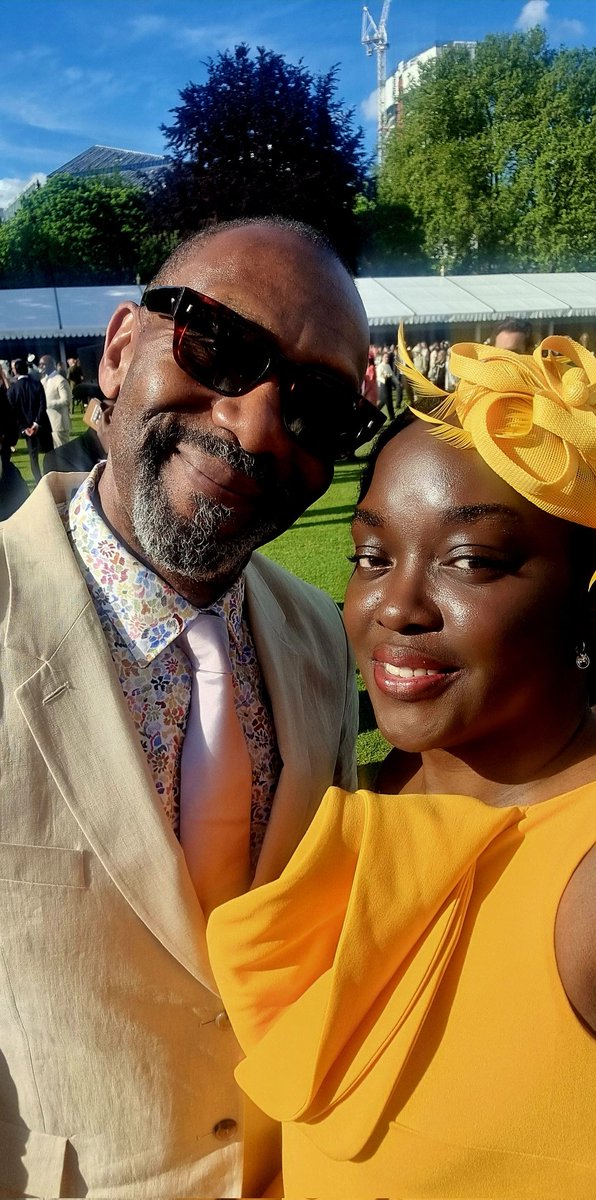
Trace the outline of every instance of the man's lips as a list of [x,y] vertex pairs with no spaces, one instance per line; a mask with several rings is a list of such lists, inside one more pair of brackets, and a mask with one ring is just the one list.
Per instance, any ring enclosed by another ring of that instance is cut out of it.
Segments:
[[377,686],[383,693],[396,699],[417,700],[432,698],[442,693],[458,676],[460,668],[452,664],[448,664],[428,655],[413,651],[406,647],[383,645],[375,648],[372,655],[374,680]]
[[182,442],[177,447],[171,459],[175,464],[178,459],[183,469],[194,482],[195,489],[204,494],[210,495],[224,503],[234,504],[256,500],[262,497],[264,491],[258,481],[242,472],[232,468],[222,460],[198,447]]

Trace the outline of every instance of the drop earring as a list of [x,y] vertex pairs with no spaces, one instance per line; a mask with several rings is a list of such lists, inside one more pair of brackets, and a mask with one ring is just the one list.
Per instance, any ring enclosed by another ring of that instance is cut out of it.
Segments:
[[590,665],[590,658],[586,650],[585,642],[582,642],[581,647],[576,649],[576,666],[581,670],[587,669]]

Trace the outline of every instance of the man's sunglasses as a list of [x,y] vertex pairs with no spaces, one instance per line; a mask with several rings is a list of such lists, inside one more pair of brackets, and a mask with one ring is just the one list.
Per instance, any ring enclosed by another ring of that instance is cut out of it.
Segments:
[[173,355],[176,362],[189,376],[208,389],[227,397],[245,395],[260,383],[275,375],[279,384],[282,420],[287,431],[300,446],[319,459],[329,461],[346,454],[368,441],[384,422],[383,415],[351,386],[325,370],[293,363],[281,353],[271,335],[257,324],[243,317],[219,301],[186,287],[157,287],[146,290],[140,303],[150,312],[173,319]]

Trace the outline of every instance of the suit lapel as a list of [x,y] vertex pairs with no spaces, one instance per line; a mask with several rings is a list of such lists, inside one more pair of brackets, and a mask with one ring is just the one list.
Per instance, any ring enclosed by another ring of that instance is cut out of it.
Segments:
[[[68,543],[46,478],[6,527],[4,539],[10,577],[10,610],[5,643],[32,656],[32,674],[15,692],[18,702],[47,767],[93,849],[127,902],[163,945],[199,980],[215,990],[208,964],[204,936],[205,921],[190,880],[182,852],[165,816],[132,723],[97,615]],[[48,609],[25,630],[18,614],[39,612],[40,596],[48,596]],[[78,482],[77,476],[65,476],[66,486]]]

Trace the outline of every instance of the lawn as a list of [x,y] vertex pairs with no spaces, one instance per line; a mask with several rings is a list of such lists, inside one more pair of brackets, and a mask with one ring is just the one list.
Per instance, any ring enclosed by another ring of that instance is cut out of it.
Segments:
[[[332,487],[291,528],[264,548],[263,552],[303,579],[327,591],[341,607],[352,564],[347,560],[353,549],[349,529],[350,519],[357,497],[361,467],[359,463],[337,464]],[[376,729],[370,702],[358,674],[360,706],[360,732],[358,742],[358,759],[361,764],[380,761],[387,754],[388,746]]]
[[[349,527],[350,518],[357,496],[360,467],[358,463],[337,464],[332,487],[291,528],[264,548],[263,552],[303,579],[328,592],[341,607],[351,568],[347,558],[352,549]],[[358,756],[360,764],[378,761],[387,753],[387,745],[376,730],[370,703],[358,676],[360,703],[360,733],[358,741]],[[12,460],[31,486],[32,480],[26,448],[21,438]],[[78,409],[73,416],[73,437],[84,431],[82,414]]]

